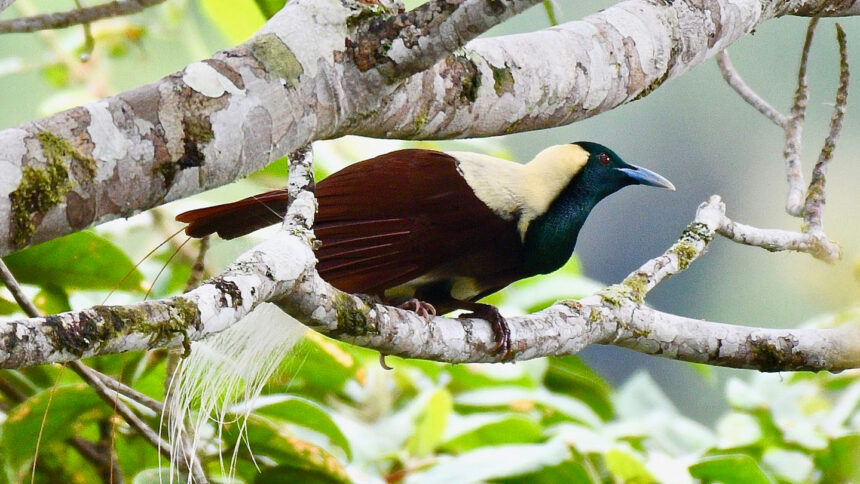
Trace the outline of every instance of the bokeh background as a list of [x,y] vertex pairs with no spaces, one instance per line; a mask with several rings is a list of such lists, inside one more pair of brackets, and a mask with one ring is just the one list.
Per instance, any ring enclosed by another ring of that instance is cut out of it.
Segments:
[[[731,218],[755,226],[797,229],[800,223],[783,211],[785,188],[781,131],[739,98],[723,81],[712,59],[640,100],[575,125],[484,140],[442,142],[436,146],[510,154],[513,159],[525,161],[547,145],[590,139],[608,145],[629,162],[652,168],[672,180],[679,190],[675,193],[632,188],[614,195],[594,210],[579,238],[577,253],[585,275],[606,285],[618,281],[644,261],[666,250],[692,218],[698,204],[714,193],[723,196]],[[155,80],[241,40],[255,30],[261,15],[229,0],[168,0],[165,4],[130,18],[97,23],[93,31],[98,46],[89,64],[73,60],[83,43],[82,28],[0,36],[0,128],[11,126]],[[833,266],[794,253],[773,254],[716,239],[708,254],[683,273],[660,285],[647,300],[658,309],[691,317],[748,325],[795,328],[816,315],[844,310],[858,303],[857,263],[860,252],[860,154],[860,118],[853,107],[857,88],[850,95],[844,131],[829,172],[825,226],[829,235],[844,247],[845,258]],[[727,375],[747,377],[747,371],[705,369],[609,347],[592,347],[581,353],[587,362],[616,385],[638,370],[647,370],[686,415],[708,423],[725,410],[720,385]],[[750,85],[782,112],[788,111],[796,84],[796,73],[807,20],[788,17],[770,21],[730,49],[735,66]],[[810,103],[804,134],[803,156],[807,176],[827,132],[838,73],[838,59],[832,19],[820,24],[809,64]],[[325,169],[396,148],[400,143],[351,138],[316,143]],[[167,207],[167,212],[247,195],[274,181],[260,176]],[[549,26],[545,10],[537,7],[488,32],[488,36],[535,30]],[[612,4],[609,0],[586,2],[558,1],[556,12],[560,21],[574,20]],[[19,0],[0,17],[72,8],[71,2]],[[214,245],[209,262],[215,268],[256,242],[251,239]],[[847,32],[851,63],[860,66],[860,20],[841,19]],[[142,235],[153,218],[145,214],[101,228],[107,232],[139,227]],[[154,238],[139,237],[123,246],[136,258],[157,243]],[[143,266],[150,278],[161,262]],[[119,294],[111,302],[124,301]]]

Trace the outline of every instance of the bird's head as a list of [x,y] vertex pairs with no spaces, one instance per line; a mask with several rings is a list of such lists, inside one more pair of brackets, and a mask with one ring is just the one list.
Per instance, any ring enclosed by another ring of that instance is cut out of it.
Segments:
[[595,195],[600,199],[626,186],[637,184],[675,190],[674,185],[661,175],[647,169],[626,163],[612,150],[600,144],[591,142],[577,142],[572,144],[583,149],[588,157],[586,162],[577,175],[585,186],[595,191]]
[[637,184],[665,188],[674,190],[673,184],[663,177],[649,170],[626,163],[616,153],[602,145],[589,141],[549,147],[537,155],[526,167],[528,180],[524,198],[536,209],[533,214],[526,214],[520,218],[520,231],[524,236],[526,255],[526,265],[531,274],[548,273],[563,265],[571,255],[579,232],[592,208],[604,198],[626,186]]

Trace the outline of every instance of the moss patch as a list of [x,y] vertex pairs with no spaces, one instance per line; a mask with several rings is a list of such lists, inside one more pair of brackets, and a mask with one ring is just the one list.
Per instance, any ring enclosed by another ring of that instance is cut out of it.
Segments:
[[690,241],[684,240],[680,240],[669,250],[678,256],[679,269],[684,270],[688,267],[696,257],[698,252],[695,247]]
[[347,27],[352,28],[370,19],[386,16],[391,13],[383,5],[376,3],[371,4],[361,4],[360,8],[357,12],[346,19]]
[[453,82],[455,86],[460,85],[460,98],[471,103],[476,100],[481,83],[481,74],[477,65],[464,49],[459,49],[451,54],[447,59],[448,74]]
[[514,79],[509,67],[506,65],[500,68],[490,65],[493,74],[494,84],[494,90],[499,97],[505,93],[512,93],[514,86]]
[[43,151],[45,162],[43,167],[27,166],[22,167],[22,177],[18,186],[9,196],[11,205],[14,234],[13,240],[17,248],[26,245],[36,229],[34,217],[41,215],[63,202],[65,196],[73,186],[69,172],[70,163],[76,163],[91,180],[96,175],[97,167],[95,159],[85,155],[76,149],[71,142],[44,130],[36,135]]
[[361,336],[378,332],[370,317],[370,308],[364,304],[358,305],[350,296],[342,294],[337,294],[333,300],[333,306],[336,311],[338,325],[335,333],[340,334],[345,334],[353,336]]
[[619,307],[623,304],[624,300],[629,300],[637,304],[643,304],[647,293],[648,279],[646,275],[637,273],[621,283],[610,286],[599,292],[598,294],[605,303],[615,307]]
[[303,73],[303,67],[291,50],[274,34],[265,34],[255,38],[250,45],[250,49],[255,58],[262,64],[266,72],[272,76],[276,76],[284,80],[286,87],[292,88],[298,85],[298,79]]
[[93,157],[85,155],[75,148],[71,142],[52,133],[47,131],[41,131],[37,136],[43,151],[46,159],[51,160],[66,161],[70,163],[74,161],[83,169],[90,179],[94,178],[97,172],[97,162]]
[[641,99],[645,97],[658,88],[668,79],[669,75],[669,70],[668,67],[662,75],[647,86],[634,98],[634,101]]
[[622,282],[622,284],[629,288],[631,299],[638,304],[643,304],[647,293],[648,285],[648,276],[638,273]]
[[796,341],[786,337],[781,337],[774,341],[750,340],[750,345],[752,356],[751,364],[755,368],[763,372],[790,371],[808,365],[801,354],[794,354],[793,351],[797,344]]

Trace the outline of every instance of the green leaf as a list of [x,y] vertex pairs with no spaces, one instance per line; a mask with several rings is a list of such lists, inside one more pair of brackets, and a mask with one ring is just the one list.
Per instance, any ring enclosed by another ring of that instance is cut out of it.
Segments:
[[451,426],[459,429],[469,425],[468,420],[477,418],[485,423],[460,433],[444,443],[443,450],[454,453],[461,453],[482,447],[507,444],[536,443],[543,440],[543,427],[533,419],[522,415],[490,416],[483,414],[477,414],[472,416],[460,417],[456,420],[452,418]]
[[785,479],[791,482],[808,482],[811,475],[814,469],[814,464],[812,458],[805,453],[776,448],[771,448],[764,452],[761,460],[762,464],[774,475]]
[[332,393],[338,394],[342,392],[345,384],[352,379],[362,379],[366,374],[361,363],[355,356],[355,351],[348,345],[325,337],[316,332],[308,332],[303,340],[294,350],[296,357],[291,359],[287,364],[294,363],[296,368],[286,368],[284,373],[291,375],[291,393],[302,393],[320,400],[328,396]]
[[543,3],[550,25],[554,26],[558,25],[558,21],[556,13],[557,6],[554,0],[544,0]]
[[[512,364],[503,366],[490,364],[463,364],[461,365],[450,365],[444,370],[452,377],[448,387],[451,391],[456,392],[503,385],[511,385],[533,388],[539,386],[539,381],[526,371],[496,371],[500,370],[507,370],[515,368]],[[524,362],[518,362],[518,366]]]
[[311,401],[303,398],[286,395],[268,395],[259,398],[255,406],[255,413],[282,421],[289,422],[308,428],[326,436],[334,444],[344,451],[348,459],[351,459],[351,450],[348,441],[337,425],[323,408]]
[[231,43],[240,43],[245,41],[255,33],[266,21],[260,9],[254,0],[202,0],[202,9],[206,14]]
[[457,482],[480,482],[505,477],[518,476],[539,471],[545,468],[557,466],[571,457],[571,453],[567,445],[561,441],[553,440],[546,443],[484,447],[448,460],[443,460],[427,470],[410,474],[405,480],[405,484],[447,484]]
[[307,469],[297,466],[283,464],[273,467],[264,469],[254,480],[254,484],[292,484],[296,483],[309,484],[343,484],[344,480],[330,475],[322,471]]
[[548,466],[543,468],[536,472],[521,475],[509,478],[503,478],[495,480],[494,482],[506,484],[554,484],[558,483],[581,484],[596,484],[600,482],[599,477],[590,475],[583,464],[570,460],[555,466]]
[[[170,478],[171,474],[170,469],[165,467],[153,468],[145,469],[135,475],[132,481],[132,484],[161,484],[171,482]],[[173,474],[174,482],[176,482],[178,477],[175,470]]]
[[55,63],[44,66],[41,70],[42,76],[47,83],[56,88],[63,88],[68,86],[70,77],[68,66],[63,63]]
[[860,482],[860,466],[858,466],[858,456],[860,456],[860,434],[853,434],[844,436],[831,441],[826,452],[819,453],[816,457],[816,467],[823,473],[820,482],[830,483],[828,482],[839,483]]
[[[43,286],[58,286],[68,289],[94,289],[111,290],[116,288],[129,291],[142,291],[143,276],[134,266],[133,262],[118,248],[107,240],[91,232],[80,232],[47,242],[7,256],[3,260],[21,283]],[[117,287],[118,283],[126,274],[130,275]]]
[[537,407],[543,410],[545,416],[551,417],[556,416],[570,418],[597,428],[601,423],[600,418],[586,405],[580,401],[567,396],[553,393],[541,388],[532,390],[515,387],[498,387],[478,390],[461,394],[456,397],[455,401],[458,406],[479,408],[483,410],[487,408],[502,408],[529,411]]
[[52,443],[62,441],[76,434],[77,422],[84,415],[90,413],[104,416],[112,413],[91,388],[84,384],[64,385],[44,390],[11,409],[4,423],[0,437],[0,449],[8,465],[16,470],[31,459],[41,435],[41,447],[45,448]]
[[548,357],[549,366],[545,378],[546,387],[554,392],[567,394],[586,403],[603,419],[608,420],[612,417],[614,412],[611,397],[612,389],[611,385],[576,356],[568,356],[564,357]]
[[47,314],[57,314],[71,310],[68,295],[62,287],[52,284],[45,284],[33,299],[33,302],[42,313]]
[[423,457],[432,453],[442,441],[449,415],[453,407],[452,397],[448,390],[441,388],[436,391],[430,396],[424,409],[416,418],[415,430],[407,443],[407,447],[413,456]]
[[736,412],[730,412],[719,420],[716,428],[718,436],[718,446],[721,448],[731,448],[749,446],[758,443],[763,437],[763,433],[758,420],[746,413]]
[[[241,430],[238,422],[225,426],[223,432],[223,441],[234,443],[239,447],[239,456],[244,459],[259,462],[258,457],[264,456],[287,468],[306,471],[307,475],[318,474],[327,477],[331,480],[323,481],[345,484],[350,482],[346,472],[338,459],[320,447],[291,435],[283,429],[283,426],[266,418],[256,416],[252,414],[247,421],[246,437],[239,439]],[[234,449],[228,449],[223,455],[230,455]],[[255,457],[248,456],[249,448]],[[257,479],[255,482],[268,482]],[[304,482],[300,480],[293,482]]]
[[631,453],[618,449],[611,449],[605,456],[607,468],[613,476],[617,482],[622,482],[634,484],[656,483],[657,481],[640,460]]
[[15,302],[4,299],[5,298],[0,297],[0,315],[11,315],[22,310],[19,307]]
[[690,472],[693,477],[706,481],[718,481],[724,484],[772,484],[773,482],[759,466],[753,458],[747,455],[735,454],[712,457],[707,457],[689,467]]
[[286,157],[281,157],[259,170],[248,175],[248,178],[264,186],[284,186],[288,176],[288,163]]
[[268,19],[282,9],[287,2],[287,0],[254,0],[263,15]]

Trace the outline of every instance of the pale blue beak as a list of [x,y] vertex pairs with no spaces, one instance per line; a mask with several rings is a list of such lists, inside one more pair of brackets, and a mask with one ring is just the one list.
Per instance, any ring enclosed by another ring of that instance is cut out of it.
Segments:
[[616,168],[637,184],[669,189],[670,190],[675,191],[675,186],[666,178],[654,172],[644,168],[632,165],[630,167]]

